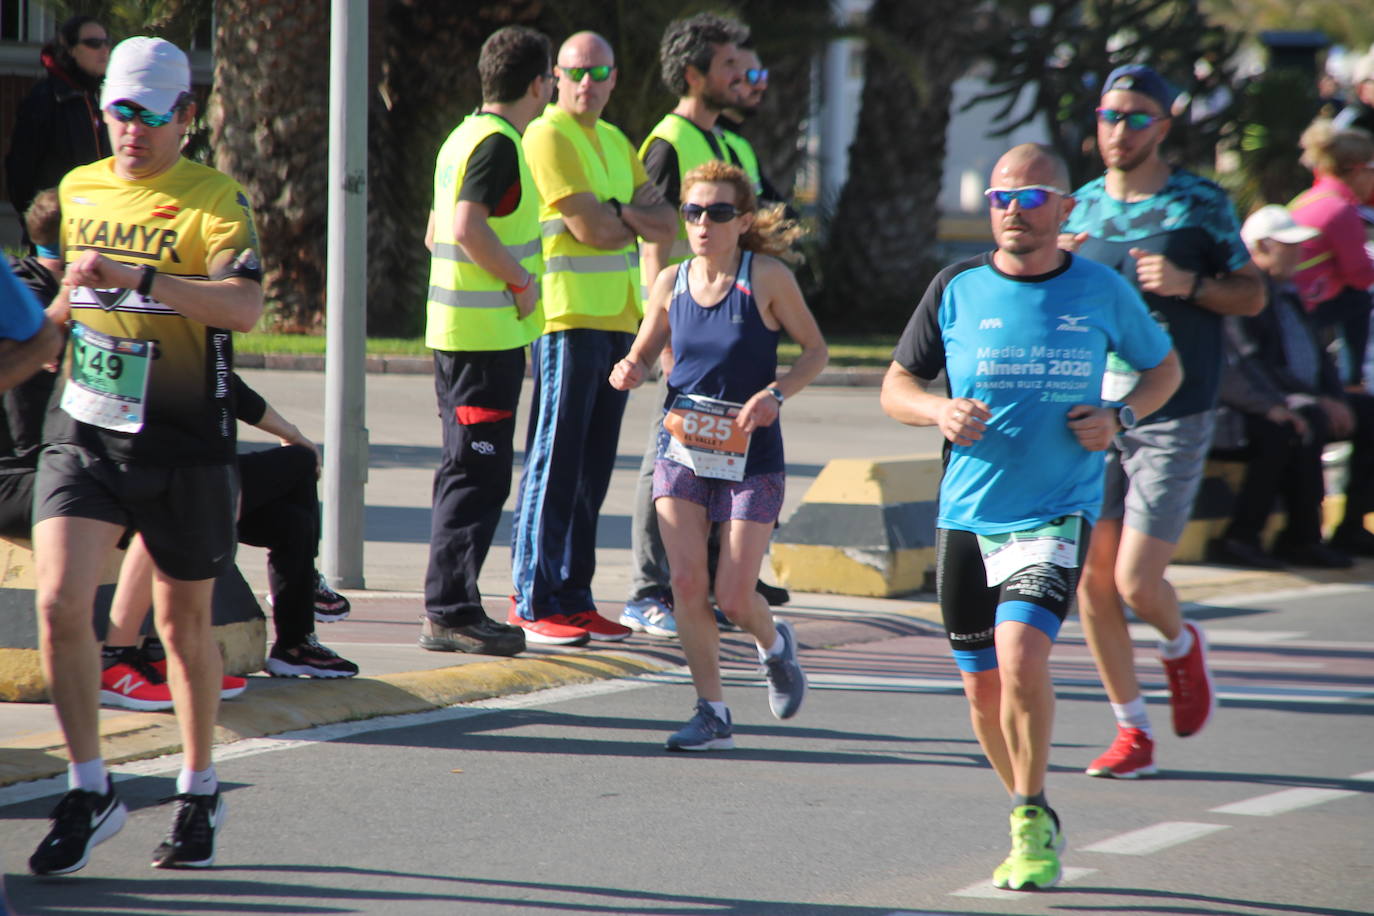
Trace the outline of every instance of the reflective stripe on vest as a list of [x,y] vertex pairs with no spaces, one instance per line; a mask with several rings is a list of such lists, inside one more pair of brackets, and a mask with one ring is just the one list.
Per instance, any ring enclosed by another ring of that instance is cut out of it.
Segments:
[[520,319],[505,281],[475,264],[454,238],[454,218],[468,163],[476,148],[494,134],[501,133],[514,143],[520,179],[520,200],[512,214],[488,217],[487,224],[509,255],[536,279],[543,271],[539,221],[538,195],[523,154],[519,134],[505,119],[493,114],[480,112],[463,120],[448,137],[437,156],[434,189],[434,240],[427,300],[426,346],[448,351],[491,351],[513,349],[526,345],[542,332],[543,316],[539,304],[525,319]]
[[[545,320],[561,327],[577,324],[577,316],[604,318],[620,315],[636,304],[639,256],[633,241],[618,249],[597,248],[577,240],[553,202],[540,200],[540,228],[546,271],[543,293]],[[628,203],[634,196],[634,148],[617,128],[599,119],[590,132],[565,110],[550,104],[526,131],[530,151],[543,155],[550,145],[534,141],[547,138],[547,131],[553,131],[575,152],[582,174],[598,202],[614,199]]]

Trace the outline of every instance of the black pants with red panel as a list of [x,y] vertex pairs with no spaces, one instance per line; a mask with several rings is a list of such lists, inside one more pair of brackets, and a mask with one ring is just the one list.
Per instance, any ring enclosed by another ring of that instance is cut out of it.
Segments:
[[485,617],[477,580],[496,531],[511,485],[516,411],[525,371],[524,348],[499,351],[434,351],[436,396],[442,427],[442,460],[434,475],[430,554],[425,583],[426,615],[438,625],[452,627],[472,624]]

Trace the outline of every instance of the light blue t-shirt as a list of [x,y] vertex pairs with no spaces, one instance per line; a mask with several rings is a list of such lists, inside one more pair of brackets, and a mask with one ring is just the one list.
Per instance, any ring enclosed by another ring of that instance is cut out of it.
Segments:
[[969,397],[985,401],[993,414],[981,439],[966,447],[947,445],[937,525],[988,535],[1023,530],[1075,512],[1094,522],[1102,501],[1103,453],[1084,450],[1067,425],[1069,408],[1079,404],[1102,406],[1100,391],[1108,350],[1119,352],[1134,365],[1147,369],[1159,365],[1172,347],[1168,336],[1151,317],[1140,297],[1115,271],[1089,260],[1068,255],[1059,270],[1033,277],[1013,277],[996,270],[991,253],[947,267],[931,282],[894,351],[894,360],[918,378],[934,380],[943,369],[947,374],[951,397]]
[[4,261],[0,274],[0,338],[23,342],[31,339],[41,328],[45,314],[31,290],[16,278],[10,268],[7,260],[0,259]]

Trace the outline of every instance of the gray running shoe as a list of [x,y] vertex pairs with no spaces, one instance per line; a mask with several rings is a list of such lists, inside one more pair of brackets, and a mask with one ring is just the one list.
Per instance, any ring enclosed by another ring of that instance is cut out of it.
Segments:
[[807,691],[806,677],[798,661],[798,650],[795,634],[789,622],[775,619],[775,627],[784,640],[784,649],[778,656],[767,658],[762,665],[769,684],[769,704],[772,712],[778,719],[787,719],[795,715],[801,706]]
[[716,715],[708,701],[699,698],[695,708],[695,714],[685,726],[667,739],[666,749],[672,751],[703,751],[717,749],[731,749],[735,747],[732,735],[732,726],[728,709],[724,721]]
[[485,617],[475,623],[450,628],[434,623],[429,617],[424,617],[418,643],[422,648],[433,651],[454,651],[501,656],[513,656],[526,650],[526,638],[522,629],[497,622]]

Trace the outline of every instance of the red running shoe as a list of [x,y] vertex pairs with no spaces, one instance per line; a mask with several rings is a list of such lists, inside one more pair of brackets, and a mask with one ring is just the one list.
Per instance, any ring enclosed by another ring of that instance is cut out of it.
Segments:
[[[221,687],[221,700],[232,699],[242,694],[246,690],[247,678],[225,674],[222,678]],[[149,664],[165,682],[167,671],[167,663],[165,659],[153,662]]]
[[1091,763],[1085,771],[1087,775],[1108,778],[1134,779],[1144,775],[1152,775],[1158,772],[1153,762],[1153,740],[1141,729],[1123,727],[1119,725],[1116,739],[1106,752]]
[[587,628],[576,624],[566,614],[555,614],[535,620],[527,620],[520,616],[516,610],[515,596],[511,596],[510,607],[508,614],[508,624],[520,627],[525,631],[525,638],[528,643],[551,645],[584,645],[592,636]]
[[162,711],[171,709],[173,705],[171,694],[164,677],[134,649],[125,651],[118,662],[102,670],[100,677],[100,704],[141,711]]
[[1187,654],[1177,659],[1162,659],[1169,681],[1173,728],[1178,737],[1186,737],[1198,733],[1208,722],[1215,707],[1215,697],[1206,660],[1206,641],[1202,630],[1191,622],[1185,622],[1183,626],[1193,633],[1193,645]]
[[564,615],[570,624],[584,628],[588,632],[590,640],[616,642],[626,639],[633,632],[631,628],[610,620],[602,616],[594,609],[573,614]]

